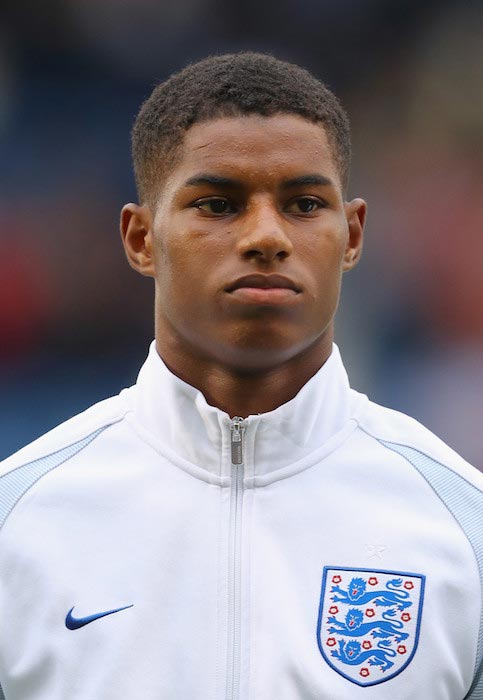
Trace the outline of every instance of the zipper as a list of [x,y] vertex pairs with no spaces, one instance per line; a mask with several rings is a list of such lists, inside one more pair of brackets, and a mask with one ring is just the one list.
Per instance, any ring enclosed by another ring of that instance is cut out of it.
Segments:
[[240,647],[241,625],[241,563],[242,541],[241,536],[244,468],[243,455],[243,436],[245,429],[244,419],[237,416],[230,421],[231,439],[231,503],[230,507],[228,593],[228,643],[226,700],[238,700],[239,696],[240,676]]

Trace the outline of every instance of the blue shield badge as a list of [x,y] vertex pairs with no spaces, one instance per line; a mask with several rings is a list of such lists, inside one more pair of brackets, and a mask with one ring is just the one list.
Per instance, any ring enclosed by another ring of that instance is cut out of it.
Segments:
[[323,572],[317,632],[319,648],[324,659],[334,670],[348,680],[360,686],[371,686],[387,681],[400,673],[409,665],[417,649],[421,622],[425,581],[424,575],[414,573],[334,567],[325,566]]

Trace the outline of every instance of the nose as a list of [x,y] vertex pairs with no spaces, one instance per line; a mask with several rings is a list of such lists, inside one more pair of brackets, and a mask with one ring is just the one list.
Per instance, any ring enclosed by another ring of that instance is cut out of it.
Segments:
[[240,236],[237,241],[238,253],[245,258],[256,258],[269,262],[276,258],[284,259],[292,253],[293,245],[285,230],[285,223],[275,204],[267,198],[250,204],[245,215]]

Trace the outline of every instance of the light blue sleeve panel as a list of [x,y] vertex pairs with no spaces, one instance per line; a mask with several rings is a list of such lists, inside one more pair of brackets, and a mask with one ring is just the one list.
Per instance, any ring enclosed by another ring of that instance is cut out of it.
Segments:
[[465,699],[466,700],[483,700],[483,663],[482,663],[476,675],[473,685]]
[[63,464],[83,449],[97,437],[108,426],[104,426],[84,438],[53,453],[15,468],[0,478],[0,529],[17,503],[28,490],[44,475]]
[[[84,438],[53,453],[15,468],[0,478],[0,529],[23,495],[44,475],[63,464],[90,444],[108,426],[104,426]],[[6,700],[5,695],[0,684],[0,700]]]
[[[402,456],[412,464],[426,480],[454,517],[464,532],[473,549],[480,574],[480,582],[483,602],[483,492],[449,467],[433,459],[427,455],[411,447],[390,442],[379,440],[381,444]],[[483,605],[482,603],[475,669],[475,676],[473,684],[465,700],[483,700]]]

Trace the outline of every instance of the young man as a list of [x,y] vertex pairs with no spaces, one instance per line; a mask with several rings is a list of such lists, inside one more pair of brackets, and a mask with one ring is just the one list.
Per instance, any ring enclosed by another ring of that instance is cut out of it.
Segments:
[[0,680],[6,700],[161,700],[355,700],[457,700],[482,698],[482,476],[415,420],[378,406],[350,388],[332,332],[342,273],[355,267],[361,253],[366,204],[362,199],[345,200],[350,152],[348,119],[336,98],[305,70],[256,53],[211,58],[189,67],[156,88],[139,113],[133,132],[133,152],[140,204],[127,204],[122,211],[121,230],[128,261],[138,272],[154,278],[156,337],[136,385],[63,424],[3,463],[0,481]]

